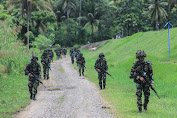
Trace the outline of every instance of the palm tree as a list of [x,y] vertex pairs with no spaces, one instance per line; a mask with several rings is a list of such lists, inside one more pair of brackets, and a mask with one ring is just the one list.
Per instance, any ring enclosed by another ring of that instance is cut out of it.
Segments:
[[168,5],[168,3],[163,0],[159,1],[161,0],[152,0],[154,1],[151,0],[151,6],[150,4],[149,8],[151,12],[151,20],[154,21],[158,22],[163,20],[163,19],[167,20],[167,17],[168,15],[164,8],[164,7]]
[[58,9],[62,10],[60,9],[62,9],[64,13],[66,13],[67,18],[70,18],[71,13],[75,13],[72,11],[75,11],[76,7],[76,5],[75,0],[59,0],[61,1],[57,1],[53,4],[58,7]]
[[95,17],[92,13],[88,13],[87,17],[83,17],[85,18],[87,22],[84,27],[85,28],[90,27],[91,25],[92,31],[92,39],[93,41],[93,36],[96,28],[99,24],[99,20],[95,18]]

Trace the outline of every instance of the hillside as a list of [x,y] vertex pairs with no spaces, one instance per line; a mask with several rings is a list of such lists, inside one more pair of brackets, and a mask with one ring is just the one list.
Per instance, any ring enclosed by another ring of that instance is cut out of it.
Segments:
[[104,52],[105,56],[108,63],[109,70],[108,70],[111,74],[116,79],[114,80],[107,76],[107,89],[101,92],[105,99],[110,102],[115,110],[115,114],[125,117],[137,117],[137,113],[135,83],[129,79],[130,70],[133,64],[136,59],[135,54],[138,50],[144,50],[147,55],[147,59],[151,60],[153,67],[154,76],[155,82],[155,88],[161,98],[160,101],[152,90],[151,93],[150,102],[148,106],[148,111],[143,113],[138,117],[160,117],[158,118],[167,117],[174,117],[176,114],[177,106],[175,100],[177,97],[176,90],[177,92],[177,84],[176,86],[177,80],[176,78],[177,74],[177,70],[176,66],[177,62],[177,28],[172,28],[174,29],[170,29],[171,49],[171,58],[169,58],[168,38],[168,34],[167,30],[146,32],[144,33],[140,32],[129,37],[124,38],[120,40],[111,40],[94,52],[86,51],[83,50],[86,61],[87,72],[86,76],[93,82],[95,82],[98,86],[97,74],[94,68],[94,63],[98,57],[99,53]]

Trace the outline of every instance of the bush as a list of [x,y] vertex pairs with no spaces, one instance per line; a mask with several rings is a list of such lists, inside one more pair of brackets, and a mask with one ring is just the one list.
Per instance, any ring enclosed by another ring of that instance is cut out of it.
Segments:
[[34,39],[36,40],[32,42],[33,47],[35,48],[39,48],[41,50],[45,49],[49,46],[47,45],[52,45],[53,41],[52,43],[52,40],[51,40],[46,37],[42,35],[37,35],[39,36]]

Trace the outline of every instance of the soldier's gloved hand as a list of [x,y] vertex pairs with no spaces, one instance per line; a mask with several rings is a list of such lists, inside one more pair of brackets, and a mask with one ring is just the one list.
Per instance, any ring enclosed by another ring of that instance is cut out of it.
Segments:
[[142,77],[140,77],[140,81],[146,82],[144,78]]
[[100,69],[97,69],[97,72],[101,72]]
[[153,89],[154,87],[153,83],[152,82],[151,85]]

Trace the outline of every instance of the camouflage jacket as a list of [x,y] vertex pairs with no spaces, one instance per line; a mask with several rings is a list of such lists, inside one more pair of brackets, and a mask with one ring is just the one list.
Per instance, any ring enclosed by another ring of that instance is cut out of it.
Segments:
[[135,61],[131,69],[130,75],[130,79],[134,79],[135,84],[136,83],[140,83],[139,77],[143,75],[139,75],[142,73],[147,73],[145,74],[147,79],[152,83],[154,83],[153,75],[152,64],[150,61],[151,60],[144,60],[144,62],[142,63],[138,62],[140,61],[139,60]]
[[97,67],[100,67],[107,71],[108,69],[108,67],[107,62],[105,58],[104,57],[102,61],[100,58],[98,58],[95,63],[95,67],[94,65],[96,71]]
[[47,66],[50,62],[50,58],[46,55],[42,55],[41,58],[41,62],[42,64]]
[[78,64],[85,65],[85,58],[83,57],[78,57],[77,62]]
[[25,70],[25,75],[30,75],[30,73],[34,73],[36,75],[41,76],[41,67],[39,62],[35,63],[30,62],[30,63],[27,64]]
[[47,50],[47,51],[50,58],[53,58],[54,56],[53,51],[50,49]]

